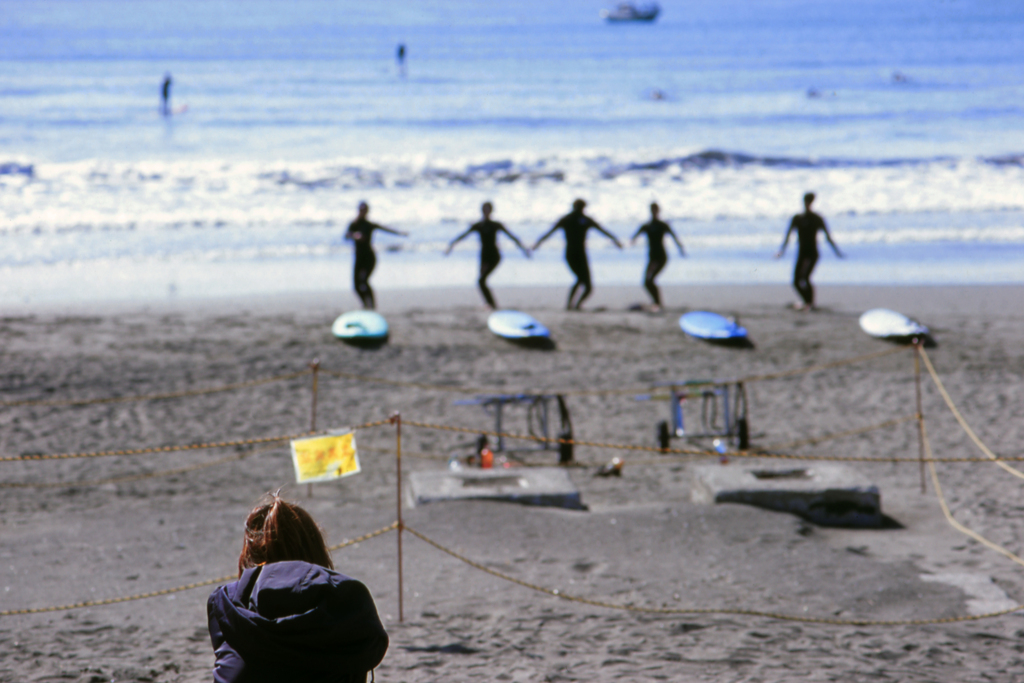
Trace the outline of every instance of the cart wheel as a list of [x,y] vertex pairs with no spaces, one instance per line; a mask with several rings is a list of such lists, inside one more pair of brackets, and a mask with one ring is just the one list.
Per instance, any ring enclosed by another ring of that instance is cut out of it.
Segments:
[[747,450],[749,447],[749,429],[747,421],[745,417],[739,417],[736,421],[738,436],[738,446],[739,450]]
[[574,462],[574,444],[564,442],[573,440],[573,435],[571,430],[564,430],[558,434],[559,444],[558,442],[559,452],[559,465],[566,465]]
[[657,425],[656,432],[656,436],[659,446],[662,450],[666,450],[669,448],[671,435],[668,423],[667,421],[660,421]]

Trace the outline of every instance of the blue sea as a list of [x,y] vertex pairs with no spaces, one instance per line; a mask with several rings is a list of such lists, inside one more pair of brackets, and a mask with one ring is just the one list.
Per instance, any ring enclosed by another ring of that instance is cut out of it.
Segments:
[[[341,237],[360,200],[371,204],[371,219],[411,234],[407,239],[381,235],[374,285],[381,290],[474,283],[477,245],[471,238],[446,259],[443,245],[477,218],[483,200],[495,203],[495,218],[531,243],[581,196],[593,217],[621,238],[630,238],[655,200],[688,249],[688,258],[672,258],[662,283],[786,283],[792,258],[772,259],[805,190],[818,193],[816,206],[848,258],[836,260],[827,249],[815,275],[818,283],[1000,283],[1024,281],[1024,4],[1018,0],[768,0],[664,1],[656,23],[609,24],[600,19],[601,0],[498,3],[485,0],[360,2],[305,0],[0,0],[0,304],[247,295],[346,289],[351,278],[351,250]],[[492,284],[570,284],[557,238],[527,261],[509,242]],[[596,233],[589,241],[596,284],[640,283],[646,254],[642,244],[620,252]],[[160,85],[170,73],[172,116],[160,114]],[[398,44],[406,45],[404,71],[395,59]]]

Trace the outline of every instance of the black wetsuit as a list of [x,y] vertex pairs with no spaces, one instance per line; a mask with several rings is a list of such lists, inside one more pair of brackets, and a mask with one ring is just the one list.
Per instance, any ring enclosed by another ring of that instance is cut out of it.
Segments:
[[486,279],[496,268],[500,262],[501,255],[497,245],[497,236],[499,231],[504,230],[504,226],[500,223],[486,218],[474,224],[468,229],[479,234],[481,246],[480,261],[480,270],[478,285],[482,294],[490,307],[497,308],[494,298],[486,283]]
[[165,116],[170,114],[170,93],[172,80],[169,76],[164,79],[161,90],[162,100],[162,112]]
[[354,288],[366,309],[375,309],[374,295],[368,281],[376,265],[376,259],[371,240],[373,231],[382,227],[363,218],[358,218],[349,225],[345,238],[353,240],[355,248],[355,258],[353,270]]
[[667,263],[668,258],[664,245],[664,239],[667,234],[671,234],[671,229],[668,224],[658,219],[653,219],[639,228],[637,234],[646,233],[647,237],[649,250],[648,263],[645,273],[644,285],[652,297],[656,305],[661,306],[660,293],[655,283],[655,278]]
[[814,290],[810,281],[810,277],[819,257],[817,242],[817,231],[826,229],[824,220],[817,214],[808,210],[807,212],[795,215],[791,222],[791,228],[796,228],[798,245],[798,253],[794,269],[793,284],[798,293],[807,305],[813,305],[814,299]]
[[570,292],[570,302],[577,291],[582,286],[583,292],[576,306],[589,296],[592,286],[588,259],[586,251],[586,233],[592,227],[598,227],[597,223],[581,212],[574,211],[562,217],[554,227],[563,229],[566,244],[565,253],[565,260],[577,279]]

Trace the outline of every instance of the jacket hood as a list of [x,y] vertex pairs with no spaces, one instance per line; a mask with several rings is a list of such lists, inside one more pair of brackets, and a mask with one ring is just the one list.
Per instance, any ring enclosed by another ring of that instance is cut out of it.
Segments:
[[303,562],[279,562],[245,570],[238,581],[219,588],[210,596],[208,607],[211,637],[219,659],[223,647],[227,646],[243,660],[246,672],[270,674],[272,670],[288,672],[287,678],[292,679],[302,670],[314,674],[363,674],[379,665],[387,649],[388,639],[369,591],[361,582],[319,566]]

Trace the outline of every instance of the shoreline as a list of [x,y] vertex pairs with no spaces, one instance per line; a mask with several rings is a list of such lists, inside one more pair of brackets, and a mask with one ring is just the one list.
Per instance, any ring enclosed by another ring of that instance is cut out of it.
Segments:
[[[226,296],[163,299],[155,301],[117,300],[78,302],[43,302],[28,304],[7,304],[0,306],[0,317],[29,316],[193,313],[199,315],[234,312],[267,313],[301,312],[313,315],[337,315],[360,307],[357,297],[347,288],[331,291],[312,291],[262,295]],[[1024,315],[1024,284],[945,284],[837,285],[815,285],[819,307],[823,310],[851,313],[878,307],[894,309],[907,315],[978,313]],[[792,286],[780,284],[668,284],[660,286],[665,304],[664,314],[704,309],[785,308],[798,298]],[[399,289],[376,288],[379,312],[384,315],[406,313],[415,310],[474,309],[487,310],[479,291],[474,285]],[[537,311],[562,311],[569,288],[556,285],[534,286],[511,286],[491,285],[501,307]],[[649,295],[641,286],[606,285],[595,287],[582,312],[628,312],[629,307],[638,303],[649,304]]]

